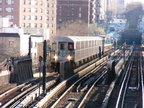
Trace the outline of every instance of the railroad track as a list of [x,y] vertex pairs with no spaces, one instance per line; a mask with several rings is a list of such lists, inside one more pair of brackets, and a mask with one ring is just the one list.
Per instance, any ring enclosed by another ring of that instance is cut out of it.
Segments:
[[68,107],[69,105],[69,108],[73,108],[73,107],[77,108],[81,108],[82,104],[83,105],[91,91],[92,91],[96,84],[98,84],[101,79],[103,79],[106,74],[106,69],[102,70],[102,68],[101,71],[97,72],[98,70],[104,66],[101,67],[101,66],[98,68],[93,70],[87,74],[77,81],[63,93],[56,102],[54,102],[54,104],[48,107],[54,108],[61,107]]
[[[51,100],[51,101],[47,102],[47,104],[49,104],[53,103],[53,100],[50,99],[53,99],[54,97],[57,101],[57,97],[61,94],[62,94],[63,90],[65,91],[66,90],[68,86],[62,86],[64,85],[68,85],[69,84],[68,80],[72,83],[73,83],[76,78],[77,80],[77,76],[82,76],[94,67],[100,64],[95,63],[94,65],[90,66],[90,67],[87,71],[87,69],[81,71],[83,72],[79,72],[81,73],[74,76],[72,76],[74,77],[65,81],[58,85],[59,86],[51,90],[49,90],[45,97],[39,101],[38,99],[35,103],[34,101],[36,100],[33,100],[33,102],[31,102],[25,105],[24,104],[22,105],[29,107],[27,106],[35,107],[33,106],[37,107],[42,107],[42,108],[46,106],[43,104],[45,103],[41,104],[43,105],[45,106],[38,106],[40,105],[38,104],[42,102],[41,101],[41,100],[45,100],[46,101],[48,99],[49,100]],[[20,106],[19,106],[21,102],[19,102],[26,99],[26,95],[24,99],[22,96],[22,99],[19,99],[18,102],[14,102],[12,105],[12,103],[8,104],[11,105],[8,107],[12,107],[10,106],[15,107],[13,106],[22,107]],[[104,60],[108,60],[108,57],[104,57],[104,59],[99,61],[101,62],[99,63],[104,62]],[[61,89],[60,88],[58,92],[55,92],[56,89],[60,87]],[[106,88],[104,87],[100,87],[104,89]],[[55,96],[53,96],[54,93]],[[70,102],[69,106],[71,104]],[[120,52],[119,50],[118,52]],[[80,68],[79,70],[81,70]],[[47,98],[46,100],[45,98]]]
[[[102,59],[89,66],[83,70],[81,70],[81,71],[70,78],[64,81],[58,85],[55,89],[50,92],[48,92],[46,96],[33,107],[38,108],[42,108],[53,107],[57,106],[57,99],[60,100],[61,100],[61,97],[59,97],[60,95],[65,94],[67,93],[64,93],[65,90],[66,92],[69,87],[69,83],[70,84],[74,83],[77,79],[79,77],[85,75],[85,74],[91,72],[89,71],[98,66],[102,66],[100,65],[105,61],[109,60],[109,57],[106,57]],[[73,98],[70,98],[67,100],[74,101],[72,100],[77,101]],[[67,107],[72,105],[71,101],[70,103],[66,105]],[[105,91],[105,95],[107,90],[107,88]],[[126,51],[129,53],[131,51]],[[55,104],[56,101],[56,106]],[[126,54],[128,55],[130,54]],[[71,86],[70,88],[72,88]],[[79,94],[80,96],[80,93]]]
[[127,74],[127,78],[125,82],[125,85],[124,85],[122,93],[123,95],[120,96],[120,100],[122,101],[118,101],[116,105],[118,107],[116,108],[125,107],[135,107],[142,108],[142,89],[140,85],[142,85],[141,82],[140,75],[141,77],[140,73],[141,75],[140,64],[140,53],[139,49],[138,51],[136,50],[132,56],[132,63],[131,63],[128,71],[125,71],[129,74]]
[[107,104],[103,104],[103,108],[107,107],[108,108],[142,108],[142,101],[143,97],[142,92],[143,92],[142,88],[143,84],[143,79],[141,62],[142,58],[141,57],[139,48],[135,48],[135,49],[131,57],[131,58],[127,64],[125,62],[125,68],[123,72],[121,74],[119,78],[117,78],[117,81],[113,90],[113,91],[109,97]]
[[[26,98],[30,94],[35,91],[38,91],[34,93],[36,94],[35,97],[35,98],[39,97],[40,94],[42,90],[39,92],[39,81],[41,80],[37,79],[35,79],[33,80],[28,82],[17,86],[15,88],[11,89],[6,92],[4,92],[4,93],[0,95],[0,102],[2,103],[1,108],[7,108],[5,107],[12,108],[16,106]],[[53,77],[54,79],[54,75],[52,78],[51,76],[47,78],[46,81],[51,81],[52,79]],[[51,85],[49,84],[50,85],[46,87],[49,88],[49,86],[53,86],[56,82],[57,81],[53,81],[51,82],[55,82]],[[30,100],[30,101],[34,101],[32,100],[34,99]]]

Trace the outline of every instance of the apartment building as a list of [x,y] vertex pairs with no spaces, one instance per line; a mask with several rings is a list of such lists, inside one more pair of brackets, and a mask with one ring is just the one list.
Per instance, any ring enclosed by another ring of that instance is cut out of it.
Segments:
[[12,24],[16,24],[19,28],[20,27],[24,28],[24,32],[27,33],[35,33],[44,34],[44,31],[49,28],[50,36],[52,36],[56,34],[56,0],[0,0],[0,17],[5,17],[9,18],[9,19]]
[[76,20],[82,21],[80,20],[82,20],[86,22],[88,24],[95,23],[96,21],[96,10],[97,0],[57,0],[57,27],[61,26],[62,23],[67,22],[72,22]]

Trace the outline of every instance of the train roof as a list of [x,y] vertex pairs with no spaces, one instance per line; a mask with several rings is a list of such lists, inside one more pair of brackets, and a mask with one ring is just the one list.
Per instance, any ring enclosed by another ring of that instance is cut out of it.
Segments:
[[106,38],[110,38],[110,36],[106,35],[99,35],[99,37]]
[[79,41],[92,40],[101,40],[102,38],[103,37],[93,36],[56,36],[58,37],[54,37],[53,41],[66,41],[70,42]]

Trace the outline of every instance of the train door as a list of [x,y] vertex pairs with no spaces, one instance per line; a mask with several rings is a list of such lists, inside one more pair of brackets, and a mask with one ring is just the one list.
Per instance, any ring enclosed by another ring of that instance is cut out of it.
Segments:
[[66,56],[67,51],[66,53],[67,45],[67,43],[65,42],[59,42],[58,44],[58,48],[59,50],[58,55],[62,57]]

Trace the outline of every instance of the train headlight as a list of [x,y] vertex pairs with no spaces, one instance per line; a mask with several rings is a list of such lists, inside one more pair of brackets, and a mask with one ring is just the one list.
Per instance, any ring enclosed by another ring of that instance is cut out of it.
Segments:
[[72,56],[68,55],[67,58],[69,60],[73,59],[72,58]]
[[58,57],[55,53],[54,57],[55,61],[59,58]]

